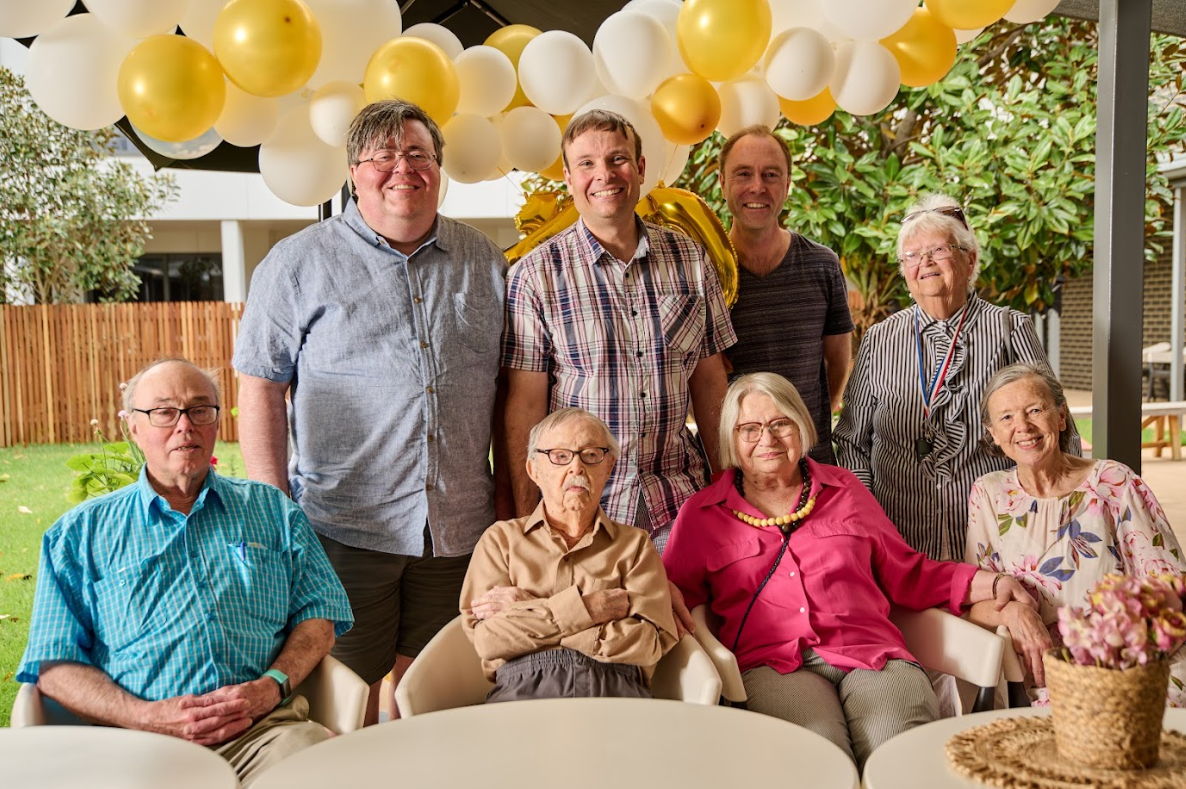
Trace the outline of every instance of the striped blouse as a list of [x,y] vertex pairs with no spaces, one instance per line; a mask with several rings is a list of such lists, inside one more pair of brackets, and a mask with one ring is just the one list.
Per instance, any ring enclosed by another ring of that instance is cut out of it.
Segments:
[[[1029,316],[1013,310],[994,306],[973,295],[966,306],[946,321],[933,319],[917,305],[904,309],[870,328],[861,343],[855,365],[845,392],[844,408],[833,434],[839,464],[851,469],[871,491],[912,547],[937,560],[963,560],[968,521],[967,500],[973,482],[986,473],[1012,467],[1012,460],[990,454],[983,444],[978,410],[982,391],[992,374],[1010,364],[1025,361],[1047,362]],[[915,313],[921,330],[923,371],[928,383],[947,354],[964,310],[968,313],[957,341],[944,387],[935,396],[929,420],[923,414],[915,330]],[[919,459],[918,441],[924,438],[931,449]]]

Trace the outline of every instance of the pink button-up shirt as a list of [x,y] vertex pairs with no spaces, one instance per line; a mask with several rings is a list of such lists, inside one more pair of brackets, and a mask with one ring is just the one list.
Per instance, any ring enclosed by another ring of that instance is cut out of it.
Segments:
[[[754,605],[735,651],[741,671],[765,665],[785,674],[800,668],[804,649],[812,649],[833,667],[881,669],[890,658],[913,660],[898,629],[888,619],[891,603],[914,610],[943,605],[958,615],[976,569],[968,564],[934,561],[909,547],[870,493],[849,470],[808,460],[816,506],[790,537],[790,543],[776,571]],[[669,578],[680,588],[689,607],[707,603],[720,621],[718,637],[728,647],[732,647],[747,606],[773,563],[784,538],[776,527],[756,528],[739,521],[731,510],[766,517],[737,493],[730,469],[681,507],[663,557]]]

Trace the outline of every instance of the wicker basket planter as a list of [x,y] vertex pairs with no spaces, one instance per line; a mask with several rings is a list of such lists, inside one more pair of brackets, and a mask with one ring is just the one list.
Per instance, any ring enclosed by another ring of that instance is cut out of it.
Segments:
[[1055,743],[1059,756],[1074,763],[1097,768],[1124,769],[1147,768],[1157,764],[1169,675],[1169,664],[1166,659],[1140,667],[1122,670],[1079,665],[1064,661],[1054,649],[1046,653],[1044,666],[1051,701]]

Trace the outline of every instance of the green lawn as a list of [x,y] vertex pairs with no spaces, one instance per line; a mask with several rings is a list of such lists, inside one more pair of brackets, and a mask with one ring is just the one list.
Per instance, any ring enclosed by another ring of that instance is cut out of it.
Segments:
[[[64,465],[68,457],[94,446],[60,444],[0,448],[0,726],[7,726],[17,686],[13,679],[26,642],[35,584],[41,536],[70,505],[65,496],[75,473]],[[230,476],[243,476],[243,466],[238,444],[219,443],[215,451],[220,472]]]

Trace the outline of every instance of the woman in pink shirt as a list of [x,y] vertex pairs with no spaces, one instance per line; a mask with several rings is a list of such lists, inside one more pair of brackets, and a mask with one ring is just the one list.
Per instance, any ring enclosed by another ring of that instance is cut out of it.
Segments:
[[970,603],[995,598],[1000,608],[1011,600],[1035,604],[1014,577],[980,570],[968,564],[934,561],[909,547],[868,490],[847,469],[818,463],[803,454],[816,440],[812,421],[800,396],[786,379],[770,372],[742,376],[730,386],[722,405],[720,447],[724,472],[681,507],[663,558],[670,579],[680,588],[689,607],[707,603],[715,616],[717,637],[736,654],[752,709],[813,729],[847,751],[860,768],[876,746],[898,733],[937,718],[937,703],[927,676],[906,648],[901,634],[888,619],[891,603],[915,610],[941,605],[957,615]]

